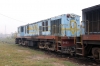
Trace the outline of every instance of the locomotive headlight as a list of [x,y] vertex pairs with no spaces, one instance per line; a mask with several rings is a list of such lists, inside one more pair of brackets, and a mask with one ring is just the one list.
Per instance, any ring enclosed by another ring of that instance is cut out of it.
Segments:
[[67,14],[67,18],[75,18],[75,15],[73,14]]
[[71,18],[75,18],[75,15],[74,14],[70,14]]

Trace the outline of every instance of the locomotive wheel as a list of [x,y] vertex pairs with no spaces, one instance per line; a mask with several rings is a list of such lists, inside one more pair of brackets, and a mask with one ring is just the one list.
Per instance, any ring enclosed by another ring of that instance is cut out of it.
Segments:
[[25,45],[25,41],[22,41],[22,45]]
[[28,41],[24,41],[25,46],[28,46],[29,42]]
[[52,44],[50,48],[50,46],[48,46],[48,50],[55,51],[55,44]]
[[52,47],[52,51],[55,51],[55,44],[53,44]]
[[99,62],[100,64],[100,48],[92,48],[92,50],[93,58],[97,61],[95,62]]
[[47,49],[48,48],[48,44],[46,43],[44,43],[44,48]]
[[40,49],[44,49],[44,43],[43,45],[40,41],[38,45]]
[[19,41],[19,45],[22,45],[22,43],[20,39]]
[[39,41],[38,47],[41,48],[41,43]]

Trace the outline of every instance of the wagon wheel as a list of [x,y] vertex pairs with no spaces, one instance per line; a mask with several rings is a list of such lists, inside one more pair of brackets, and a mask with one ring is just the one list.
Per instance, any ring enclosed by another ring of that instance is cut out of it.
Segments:
[[100,63],[100,48],[92,48],[92,50],[93,58],[94,58],[96,62]]

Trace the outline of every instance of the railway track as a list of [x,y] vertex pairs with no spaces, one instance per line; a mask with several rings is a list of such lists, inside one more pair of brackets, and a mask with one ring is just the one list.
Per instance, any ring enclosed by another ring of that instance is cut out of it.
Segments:
[[[73,62],[77,64],[79,64],[79,66],[100,66],[100,63],[96,62],[93,58],[88,57],[74,56],[70,56],[69,54],[65,54],[57,52],[47,50],[41,49],[34,48],[36,49],[33,50],[40,51],[41,51],[50,56],[54,58],[58,58],[60,60],[69,61]],[[33,49],[32,46],[31,49]]]

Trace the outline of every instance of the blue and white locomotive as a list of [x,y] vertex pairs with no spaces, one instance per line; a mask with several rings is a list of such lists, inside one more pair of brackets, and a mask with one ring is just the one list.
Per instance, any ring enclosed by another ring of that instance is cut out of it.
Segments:
[[29,24],[18,27],[18,35],[16,39],[16,43],[19,44],[30,46],[33,46],[38,47],[44,49],[48,49],[54,51],[59,51],[65,53],[69,53],[73,54],[75,51],[75,37],[79,37],[81,35],[80,30],[80,16],[75,14],[64,14],[62,15],[61,15],[54,17],[44,20],[39,21],[34,23]]

